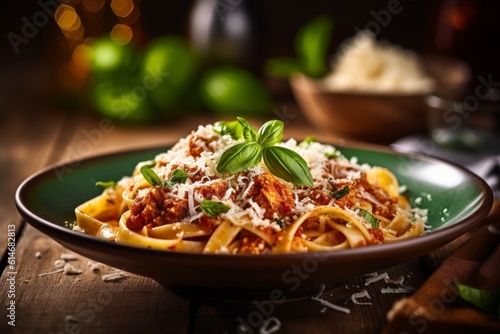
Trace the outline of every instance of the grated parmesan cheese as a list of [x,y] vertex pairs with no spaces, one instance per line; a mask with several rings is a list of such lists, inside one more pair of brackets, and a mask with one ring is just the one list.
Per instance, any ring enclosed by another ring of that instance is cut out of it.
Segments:
[[75,275],[82,274],[83,272],[83,271],[75,267],[69,263],[67,263],[64,265],[63,272],[64,274],[69,275]]
[[71,261],[76,260],[79,258],[75,255],[70,253],[64,253],[62,254],[61,255],[61,259],[65,261]]
[[403,284],[404,280],[404,276],[400,276],[396,281],[390,278],[387,272],[379,274],[376,271],[375,273],[369,274],[370,278],[365,281],[365,286],[369,285],[378,281],[382,280],[386,283],[393,284],[398,287],[385,287],[381,289],[381,293],[407,293],[415,290],[411,287]]
[[382,288],[381,291],[383,294],[392,293],[408,293],[413,291],[415,290],[411,287],[405,286],[401,287],[394,288],[390,287]]
[[336,56],[332,65],[333,70],[323,81],[323,85],[330,90],[367,92],[388,93],[429,93],[435,85],[434,81],[425,72],[417,55],[413,52],[395,45],[377,41],[376,36],[369,30],[358,31],[355,36],[341,45],[341,51]]
[[89,268],[89,270],[95,272],[100,271],[100,264],[95,262],[89,261],[88,260],[87,265]]
[[387,272],[386,272],[379,274],[375,272],[375,273],[370,274],[371,278],[367,279],[365,282],[365,286],[367,286],[378,281],[383,280],[387,283],[390,283],[398,285],[402,285],[403,282],[405,277],[401,276],[397,279],[399,280],[392,280],[389,276]]
[[311,297],[312,300],[320,302],[323,305],[330,308],[343,313],[350,314],[350,309],[340,306],[334,304],[329,302],[326,300],[320,298],[320,297],[324,291],[325,287],[325,285],[321,283],[319,295]]
[[63,272],[64,269],[62,268],[58,268],[60,269],[57,269],[53,271],[48,271],[47,273],[47,271],[43,273],[36,275],[39,277],[47,276],[50,275]]
[[346,304],[350,301],[357,305],[373,305],[373,303],[371,302],[361,302],[356,299],[362,298],[366,298],[371,299],[371,297],[369,294],[367,290],[362,290],[362,291],[355,293],[352,294],[350,298],[346,301]]
[[101,279],[105,282],[119,281],[120,280],[124,278],[126,278],[129,276],[123,271],[118,271],[108,274],[102,275]]
[[66,262],[64,260],[60,259],[54,261],[54,266],[57,270],[58,269],[64,268],[64,266]]

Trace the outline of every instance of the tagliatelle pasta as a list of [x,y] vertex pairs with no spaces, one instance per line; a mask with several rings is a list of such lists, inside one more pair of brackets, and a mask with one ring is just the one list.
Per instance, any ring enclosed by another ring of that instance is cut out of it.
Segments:
[[[312,185],[296,185],[273,174],[264,162],[257,162],[255,166],[234,173],[218,172],[217,165],[223,152],[241,141],[218,131],[216,125],[201,126],[164,153],[159,154],[151,161],[139,162],[131,176],[125,176],[113,186],[107,188],[98,196],[80,205],[75,209],[77,230],[115,242],[121,242],[149,248],[198,253],[256,254],[328,251],[385,243],[420,236],[424,229],[425,215],[412,209],[407,199],[400,194],[398,182],[393,173],[386,168],[370,166],[342,156],[333,146],[311,141],[298,142],[292,139],[274,145],[291,150],[304,159],[312,177]],[[144,171],[144,165],[157,183],[153,185]]]

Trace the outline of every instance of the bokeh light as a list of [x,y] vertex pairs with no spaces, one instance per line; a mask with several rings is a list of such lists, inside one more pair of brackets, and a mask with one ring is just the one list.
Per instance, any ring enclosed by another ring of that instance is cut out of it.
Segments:
[[121,45],[125,45],[129,43],[133,37],[133,33],[132,29],[128,26],[123,24],[116,24],[113,28],[110,33],[110,36],[114,42]]
[[115,15],[119,17],[126,17],[131,14],[135,6],[132,0],[112,0],[111,4],[111,8]]

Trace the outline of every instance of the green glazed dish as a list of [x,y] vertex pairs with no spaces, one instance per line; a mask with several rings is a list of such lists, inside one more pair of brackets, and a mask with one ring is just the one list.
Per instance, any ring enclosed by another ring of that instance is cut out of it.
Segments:
[[[384,147],[337,147],[347,157],[357,157],[359,163],[389,168],[396,176],[401,185],[406,187],[406,194],[412,205],[428,210],[429,231],[417,238],[398,242],[315,254],[249,255],[195,254],[148,249],[108,241],[74,231],[70,228],[75,220],[74,211],[75,207],[100,193],[102,189],[94,185],[96,181],[118,180],[123,176],[130,175],[138,162],[152,159],[156,154],[167,151],[168,147],[159,147],[114,153],[50,166],[29,177],[18,188],[15,199],[18,210],[23,218],[30,224],[67,248],[91,259],[127,271],[152,278],[170,288],[221,298],[239,299],[244,298],[265,298],[274,290],[279,289],[287,296],[306,296],[316,294],[320,285],[332,286],[337,285],[353,277],[390,267],[419,257],[439,248],[480,224],[490,211],[493,203],[493,195],[489,186],[480,178],[466,169],[441,160],[424,156],[399,153]],[[308,272],[307,279],[295,277],[292,269],[298,266]]]

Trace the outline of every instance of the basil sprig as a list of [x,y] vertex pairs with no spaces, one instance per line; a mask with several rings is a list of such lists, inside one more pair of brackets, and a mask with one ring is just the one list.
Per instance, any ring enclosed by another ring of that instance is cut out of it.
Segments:
[[243,138],[248,141],[253,141],[257,142],[259,137],[259,135],[255,129],[249,123],[246,119],[240,117],[236,118],[242,127],[243,131]]
[[221,136],[226,135],[230,135],[233,139],[237,140],[241,138],[243,134],[243,129],[238,120],[234,120],[236,121],[225,122],[227,121],[220,121],[215,124],[214,131],[215,132]]
[[306,185],[313,186],[313,179],[306,162],[299,154],[292,150],[287,148],[275,145],[282,141],[283,135],[284,125],[282,121],[276,120],[268,121],[260,128],[258,132],[243,118],[237,118],[242,130],[242,141],[235,144],[227,148],[222,154],[217,165],[217,171],[220,173],[228,173],[232,174],[243,171],[255,166],[261,162],[263,158],[265,164],[274,175],[299,186]]
[[161,179],[152,169],[150,165],[145,165],[140,168],[140,171],[143,176],[148,183],[153,186],[166,186],[166,181]]
[[341,189],[334,192],[332,196],[333,198],[337,199],[341,198],[345,196],[349,193],[349,186],[346,186]]
[[114,188],[117,184],[117,182],[110,180],[112,181],[97,181],[95,184],[95,186],[101,187],[105,189],[108,188]]
[[217,170],[222,173],[227,172],[232,174],[246,170],[256,165],[261,161],[262,157],[262,150],[258,143],[254,142],[248,142],[244,142],[238,143],[230,147],[224,151],[217,165]]
[[309,144],[310,144],[317,141],[315,136],[311,135],[307,136],[307,137],[303,139],[302,143]]
[[377,219],[368,211],[364,209],[360,208],[359,208],[355,210],[358,214],[360,216],[366,220],[371,226],[371,228],[376,229],[379,227],[379,223]]
[[151,165],[145,165],[140,168],[141,173],[147,182],[154,186],[168,187],[171,188],[174,184],[179,183],[185,183],[189,175],[184,171],[179,169],[174,170],[171,175],[170,180],[162,180],[156,173],[153,169]]
[[229,206],[221,202],[212,200],[204,199],[200,204],[200,208],[205,215],[209,217],[216,217],[221,214],[227,212],[230,208]]
[[464,284],[459,283],[455,283],[460,296],[465,300],[484,310],[489,312],[496,313],[500,320],[500,288],[490,290],[482,289],[475,288]]
[[172,173],[169,180],[171,185],[175,184],[176,183],[185,183],[188,177],[188,174],[183,170],[179,169],[175,169]]
[[275,146],[271,147],[267,147],[263,149],[263,156],[265,164],[273,174],[287,181],[294,183],[299,186],[306,185],[313,186],[312,176],[308,168],[307,164],[299,154],[284,147]]

